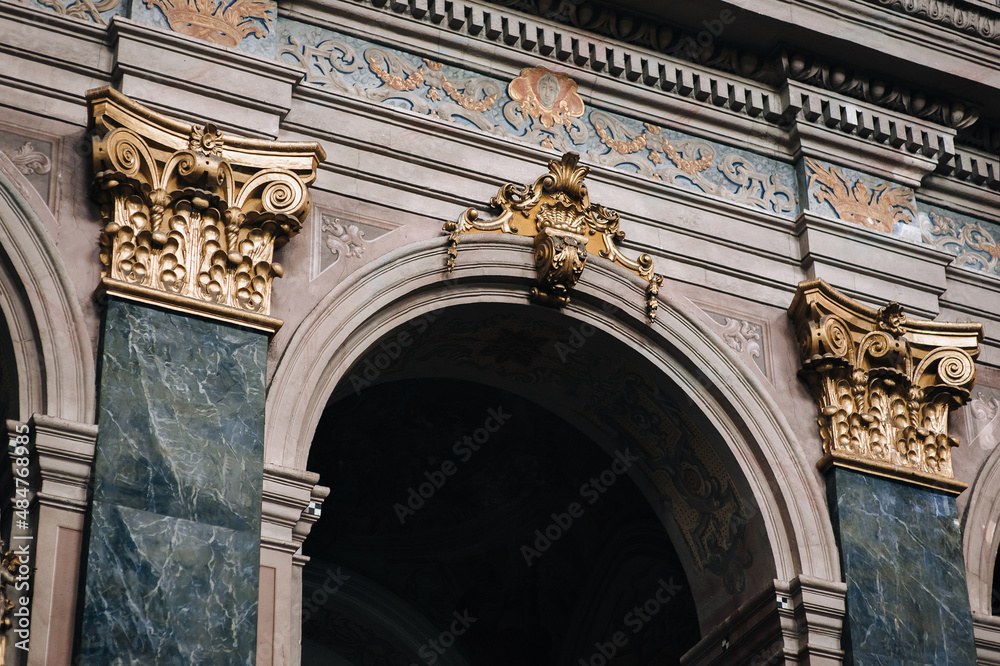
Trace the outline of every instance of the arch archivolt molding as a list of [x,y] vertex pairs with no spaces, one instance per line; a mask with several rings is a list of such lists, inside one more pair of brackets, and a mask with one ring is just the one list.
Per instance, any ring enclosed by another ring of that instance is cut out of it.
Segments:
[[[564,313],[589,324],[636,350],[650,365],[670,378],[693,402],[730,447],[763,514],[778,578],[789,581],[801,575],[828,581],[840,581],[839,561],[825,501],[825,491],[778,407],[754,372],[702,321],[693,307],[661,290],[658,320],[649,325],[644,300],[647,282],[610,262],[598,262],[582,276]],[[269,385],[265,437],[265,463],[304,471],[314,433],[323,410],[338,383],[371,346],[392,329],[423,314],[449,306],[476,303],[530,304],[526,287],[536,280],[531,239],[514,235],[476,234],[463,240],[462,260],[450,274],[445,269],[445,251],[441,240],[424,241],[400,248],[357,271],[319,303],[291,336]]]
[[[985,615],[992,615],[992,585],[1000,538],[998,527],[1000,520],[1000,447],[995,447],[983,464],[972,486],[963,522],[963,550],[965,559],[971,608],[973,612]],[[999,431],[993,430],[994,438]]]
[[75,422],[91,424],[95,422],[95,358],[80,304],[71,280],[45,227],[56,228],[57,224],[45,203],[4,154],[0,154],[0,243],[6,256],[6,265],[0,267],[0,301],[14,340],[20,384],[19,419],[26,420],[33,414],[43,414]]

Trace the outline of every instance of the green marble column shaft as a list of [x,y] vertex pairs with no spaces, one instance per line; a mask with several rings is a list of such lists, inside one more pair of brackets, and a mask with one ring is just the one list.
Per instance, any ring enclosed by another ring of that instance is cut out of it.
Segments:
[[252,666],[255,661],[260,537],[265,379],[267,336],[262,333],[111,297],[107,299],[100,361],[99,426],[88,533],[84,554],[85,571],[75,664],[157,666],[203,664]]
[[847,656],[844,664],[899,666],[973,666],[976,662],[975,642],[955,500],[952,495],[835,466],[827,474],[828,499],[847,589],[847,614],[842,644]]

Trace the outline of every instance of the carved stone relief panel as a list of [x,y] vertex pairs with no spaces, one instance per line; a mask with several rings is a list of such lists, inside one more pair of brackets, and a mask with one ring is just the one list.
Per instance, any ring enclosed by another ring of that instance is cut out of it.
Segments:
[[751,365],[756,366],[765,376],[770,377],[768,369],[768,359],[766,351],[766,328],[762,323],[729,313],[724,314],[705,309],[705,313],[717,324],[716,330],[722,337],[725,343]]
[[987,386],[977,386],[973,391],[968,406],[964,411],[964,416],[968,449],[976,447],[988,452],[993,450],[1000,441],[1000,389]]
[[963,268],[998,275],[1000,271],[998,263],[1000,256],[1000,225],[987,221],[927,204],[921,203],[919,217],[920,230],[923,242],[956,255],[954,265]]
[[809,209],[821,215],[838,219],[867,228],[898,236],[916,242],[920,240],[916,219],[917,213],[913,189],[875,178],[857,171],[836,166],[807,157],[802,160]]
[[398,225],[349,212],[317,208],[313,218],[314,249],[313,254],[313,278],[317,277],[326,270],[339,261],[354,259],[367,261],[367,245],[396,229]]
[[37,137],[31,137],[17,132],[0,129],[0,150],[12,161],[18,172],[26,178],[45,201],[51,203],[52,185],[51,181],[54,157],[54,143]]

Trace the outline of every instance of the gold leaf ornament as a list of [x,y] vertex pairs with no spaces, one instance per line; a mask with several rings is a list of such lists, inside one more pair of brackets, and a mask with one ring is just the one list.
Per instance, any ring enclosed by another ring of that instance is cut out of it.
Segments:
[[453,270],[456,263],[460,236],[467,233],[494,232],[526,236],[534,238],[534,256],[539,283],[530,291],[534,301],[547,305],[560,306],[568,303],[572,289],[578,281],[591,254],[613,262],[636,274],[648,282],[646,293],[646,314],[650,321],[655,320],[658,305],[657,294],[663,278],[654,272],[652,258],[644,253],[634,260],[623,255],[620,245],[626,235],[620,229],[620,220],[617,212],[591,202],[584,180],[590,168],[579,164],[579,154],[566,152],[560,160],[550,160],[548,173],[539,177],[530,187],[509,183],[502,186],[489,205],[500,212],[494,219],[480,219],[478,210],[471,208],[462,213],[457,221],[445,223],[444,230],[447,235],[447,270]]
[[518,76],[508,86],[508,94],[517,103],[524,116],[540,121],[544,128],[549,129],[556,124],[561,124],[569,128],[573,118],[583,117],[586,108],[582,98],[577,91],[577,84],[566,74],[552,71],[542,67],[524,68]]
[[969,400],[976,376],[974,363],[983,333],[980,324],[943,323],[909,319],[897,302],[875,311],[845,296],[820,279],[801,283],[788,313],[796,324],[802,359],[801,377],[810,385],[818,409],[823,451],[819,467],[841,466],[957,494],[967,485],[955,479],[950,452],[959,442],[948,431],[949,412]]

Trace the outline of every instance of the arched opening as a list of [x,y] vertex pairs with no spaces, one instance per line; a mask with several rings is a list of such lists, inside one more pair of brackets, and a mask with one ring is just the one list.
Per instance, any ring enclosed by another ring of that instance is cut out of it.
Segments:
[[[366,350],[343,375],[318,425],[307,465],[332,492],[303,550],[311,559],[303,574],[303,663],[360,663],[380,656],[385,663],[674,664],[699,638],[774,581],[776,569],[762,516],[748,482],[724,440],[690,398],[636,350],[587,323],[539,306],[493,304],[452,305],[402,322]],[[466,628],[453,625],[466,612],[477,620]]]
[[[996,616],[1000,616],[1000,568],[994,563],[992,584],[991,587],[990,610],[992,615]],[[995,557],[995,562],[1000,556],[1000,552]]]

